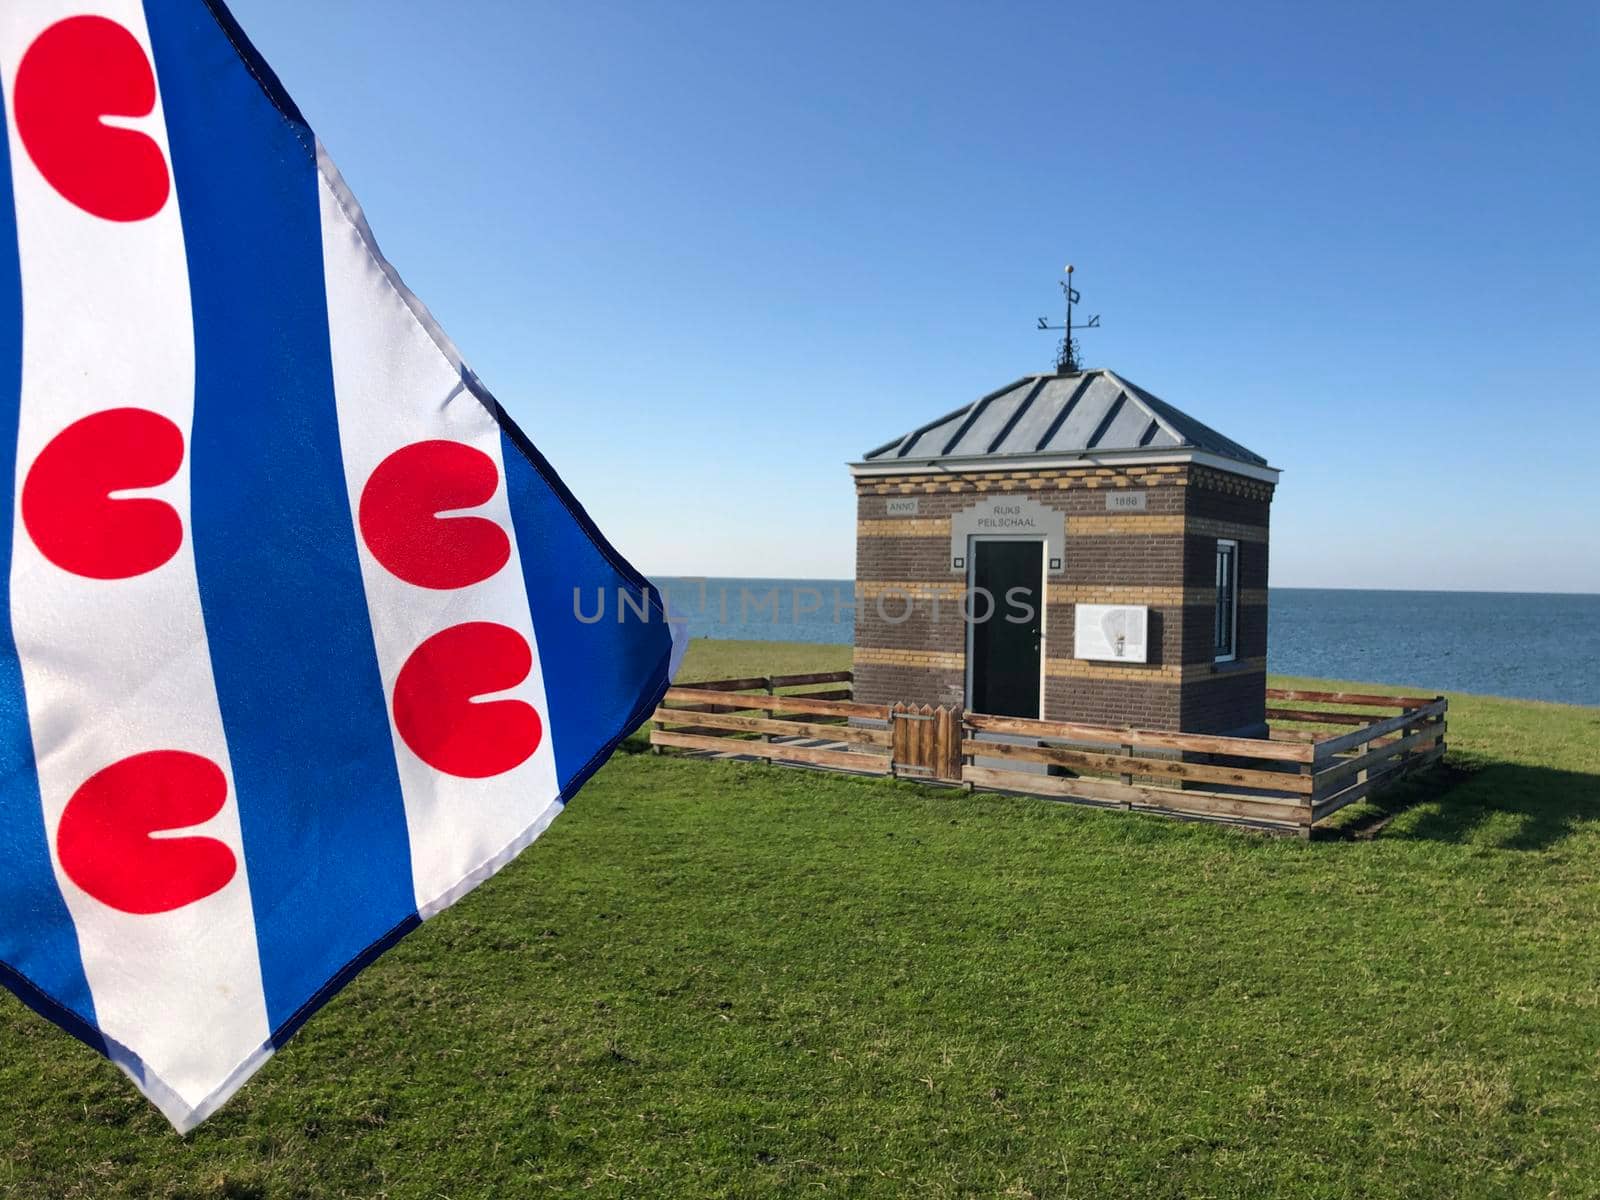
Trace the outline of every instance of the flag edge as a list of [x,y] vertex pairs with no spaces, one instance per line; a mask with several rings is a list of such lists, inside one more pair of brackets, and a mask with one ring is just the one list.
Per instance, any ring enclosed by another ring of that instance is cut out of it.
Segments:
[[365,969],[426,920],[446,910],[512,862],[547,829],[587,782],[659,704],[679,668],[688,640],[685,625],[673,619],[661,591],[614,547],[550,463],[460,355],[450,338],[382,253],[353,193],[279,78],[248,37],[223,0],[201,0],[205,8],[263,94],[307,150],[369,256],[437,350],[515,448],[617,575],[642,592],[668,632],[668,646],[641,680],[640,698],[598,750],[568,777],[538,818],[502,849],[463,876],[435,900],[404,917],[338,969],[199,1101],[191,1105],[127,1046],[111,1038],[10,963],[0,961],[0,984],[31,1010],[116,1065],[182,1136],[216,1113],[303,1025]]

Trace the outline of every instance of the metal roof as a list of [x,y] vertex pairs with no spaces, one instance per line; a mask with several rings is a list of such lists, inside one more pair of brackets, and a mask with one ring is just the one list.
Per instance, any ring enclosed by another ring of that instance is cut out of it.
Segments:
[[1110,371],[1095,369],[1073,374],[1027,376],[863,455],[863,464],[988,457],[1057,455],[1064,456],[1184,449],[1203,451],[1248,464],[1266,467],[1267,460]]

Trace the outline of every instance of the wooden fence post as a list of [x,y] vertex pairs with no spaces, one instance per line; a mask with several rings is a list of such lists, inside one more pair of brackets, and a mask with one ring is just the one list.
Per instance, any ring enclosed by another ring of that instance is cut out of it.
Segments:
[[976,731],[969,731],[966,713],[961,709],[955,709],[954,714],[958,773],[957,778],[969,794],[976,791],[976,783],[966,779],[966,766],[971,762],[975,762],[975,756],[964,754],[963,743],[967,740],[969,732],[975,735]]
[[899,780],[899,767],[909,753],[909,749],[906,745],[906,737],[911,723],[901,719],[902,712],[906,712],[906,706],[897,700],[890,704],[890,775]]
[[925,777],[931,777],[933,773],[935,730],[935,709],[925,703],[921,708],[919,715],[927,719],[918,722],[917,753],[917,763],[923,770]]
[[942,706],[938,709],[935,725],[936,740],[934,771],[935,777],[946,782],[959,782],[961,778],[961,720],[956,709]]

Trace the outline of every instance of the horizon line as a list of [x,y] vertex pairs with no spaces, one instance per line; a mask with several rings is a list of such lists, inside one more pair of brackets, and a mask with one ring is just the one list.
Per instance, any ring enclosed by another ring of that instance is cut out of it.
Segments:
[[[1521,590],[1465,587],[1457,588],[1357,587],[1282,584],[1268,583],[1268,591],[1322,591],[1436,595],[1570,596],[1600,598],[1600,591],[1562,590]],[[739,576],[706,575],[659,572],[643,572],[648,579],[704,581],[708,583],[761,581],[765,582],[838,585],[858,582],[850,577],[770,576],[765,575]]]

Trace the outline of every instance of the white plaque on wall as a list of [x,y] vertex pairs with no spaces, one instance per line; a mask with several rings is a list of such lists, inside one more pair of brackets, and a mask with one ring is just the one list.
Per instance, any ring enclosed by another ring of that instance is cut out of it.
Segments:
[[919,511],[919,497],[911,497],[907,498],[891,498],[886,501],[886,516],[917,516]]
[[1143,605],[1117,605],[1077,604],[1075,608],[1074,631],[1074,657],[1085,660],[1145,663],[1148,657],[1147,647],[1148,609]]
[[1111,512],[1147,512],[1147,493],[1143,491],[1111,491],[1106,493],[1106,511]]

